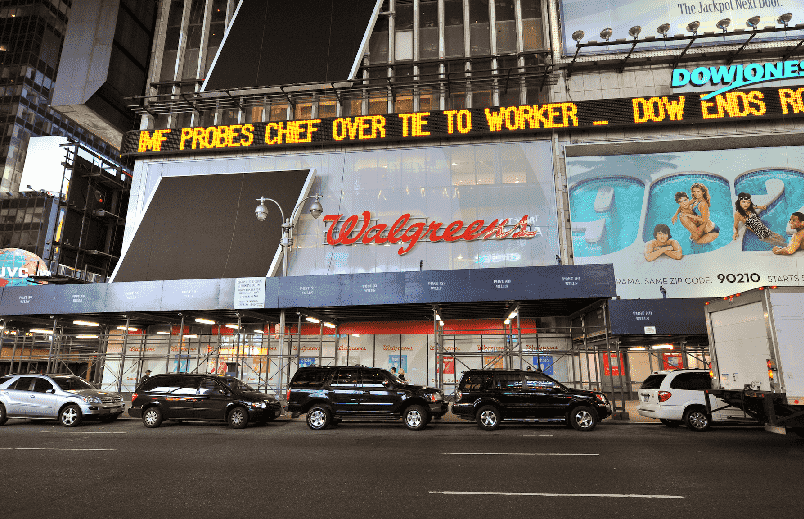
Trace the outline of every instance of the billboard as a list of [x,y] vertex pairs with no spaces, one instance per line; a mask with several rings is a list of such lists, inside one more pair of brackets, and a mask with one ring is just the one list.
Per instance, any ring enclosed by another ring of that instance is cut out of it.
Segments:
[[[790,224],[791,214],[804,210],[804,147],[776,147],[636,155],[574,157],[567,159],[568,182],[572,225],[572,245],[576,265],[610,263],[614,266],[618,296],[630,299],[644,299],[724,296],[760,286],[777,285],[801,285],[804,280],[804,252],[778,254],[797,234]],[[736,204],[754,207],[755,216],[743,208],[749,218],[739,215]]]
[[[640,37],[656,36],[656,41],[640,43],[638,50],[657,50],[686,46],[687,41],[664,40],[657,30],[659,25],[670,23],[669,37],[679,34],[692,35],[687,29],[688,24],[695,21],[701,22],[697,32],[700,36],[708,32],[719,34],[723,32],[716,25],[721,19],[730,18],[731,22],[728,28],[730,33],[736,29],[744,29],[747,33],[700,40],[695,45],[718,45],[740,43],[747,39],[750,28],[745,25],[748,18],[760,16],[759,29],[776,25],[777,18],[784,13],[791,13],[795,24],[804,18],[804,3],[800,0],[729,0],[665,2],[657,2],[649,0],[607,0],[600,2],[590,2],[586,0],[564,0],[559,3],[561,9],[563,54],[575,54],[576,46],[571,36],[574,31],[581,30],[585,32],[585,40],[603,41],[599,34],[605,28],[612,28],[611,42],[620,39],[633,39],[629,34],[630,27],[641,26]],[[598,47],[582,50],[581,54],[595,52],[626,52],[631,48],[627,44],[608,47]],[[754,38],[753,43],[762,39],[780,38],[773,35],[761,35]]]

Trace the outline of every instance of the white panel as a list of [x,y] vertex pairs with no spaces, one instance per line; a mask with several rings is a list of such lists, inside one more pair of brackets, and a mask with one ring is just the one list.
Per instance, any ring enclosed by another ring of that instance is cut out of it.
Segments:
[[804,319],[802,319],[802,303],[804,303],[804,294],[771,292],[771,300],[773,307],[773,317],[780,357],[778,361],[782,374],[783,391],[790,397],[804,397],[804,357],[802,353],[804,349],[801,341],[804,334]]
[[715,353],[717,357],[719,372],[720,387],[724,389],[742,390],[746,384],[758,384],[761,389],[770,391],[770,386],[766,362],[770,354],[770,347],[766,332],[762,303],[759,302],[720,311],[711,314]]

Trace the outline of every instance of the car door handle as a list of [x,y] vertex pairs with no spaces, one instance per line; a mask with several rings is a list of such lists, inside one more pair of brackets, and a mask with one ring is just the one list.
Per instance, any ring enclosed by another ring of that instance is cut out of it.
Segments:
[[30,398],[34,399],[35,397],[35,395],[30,395]]

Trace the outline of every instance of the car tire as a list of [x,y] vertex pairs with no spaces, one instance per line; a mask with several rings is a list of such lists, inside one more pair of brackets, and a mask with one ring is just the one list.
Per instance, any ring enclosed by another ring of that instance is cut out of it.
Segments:
[[704,407],[695,406],[687,409],[684,414],[684,422],[688,429],[698,432],[702,432],[708,430],[711,424],[711,420],[707,414]]
[[665,419],[660,419],[660,422],[664,425],[671,428],[679,427],[683,422],[681,421]]
[[241,406],[237,406],[230,411],[228,415],[228,423],[230,428],[237,429],[243,429],[247,426],[249,419],[248,412],[245,408]]
[[77,427],[82,421],[82,415],[80,407],[76,405],[67,405],[59,412],[59,422],[66,427]]
[[412,405],[405,409],[403,416],[403,421],[408,430],[417,431],[424,429],[428,423],[427,412],[423,406],[419,405]]
[[479,427],[485,430],[491,431],[495,430],[499,427],[501,419],[500,413],[496,406],[488,405],[480,408],[477,413],[476,420]]
[[314,430],[322,430],[327,428],[332,422],[332,412],[328,407],[321,405],[314,405],[307,413],[306,420],[308,427]]
[[8,419],[7,416],[6,410],[3,404],[1,402],[0,404],[0,426],[4,425]]
[[568,420],[574,429],[583,432],[587,432],[592,430],[597,426],[598,418],[596,411],[592,408],[587,406],[580,406],[572,409],[568,415]]
[[160,426],[163,420],[163,414],[158,407],[153,406],[144,410],[142,414],[142,420],[145,427],[150,428],[156,428]]

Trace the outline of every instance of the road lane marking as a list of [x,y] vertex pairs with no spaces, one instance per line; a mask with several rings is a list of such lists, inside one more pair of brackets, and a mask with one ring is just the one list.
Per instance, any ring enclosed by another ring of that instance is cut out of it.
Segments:
[[524,437],[552,437],[555,435],[549,434],[523,434]]
[[571,493],[532,493],[524,492],[520,493],[514,492],[501,492],[481,491],[473,492],[451,491],[430,491],[429,494],[458,495],[487,495],[510,496],[556,497],[595,497],[618,498],[666,499],[684,499],[686,496],[665,495],[620,494],[584,493],[585,494]]
[[4,448],[0,447],[0,450],[44,450],[67,451],[115,451],[118,449],[104,448],[47,448],[25,447],[6,447]]
[[496,455],[521,456],[599,456],[599,453],[518,453],[496,452],[454,452],[450,453],[442,453],[445,455],[488,455],[492,456]]
[[41,431],[41,433],[49,433],[58,432],[74,434],[126,434],[126,431],[72,431],[46,430]]

